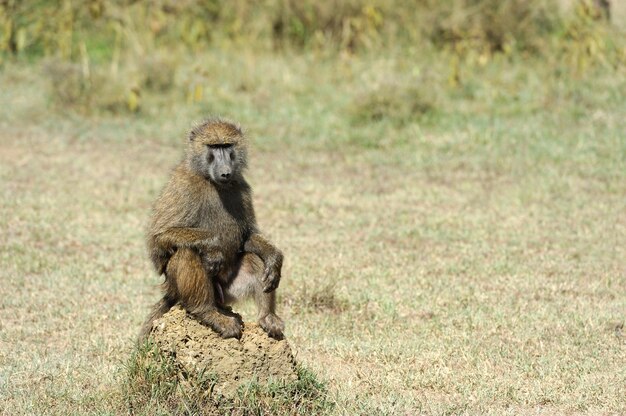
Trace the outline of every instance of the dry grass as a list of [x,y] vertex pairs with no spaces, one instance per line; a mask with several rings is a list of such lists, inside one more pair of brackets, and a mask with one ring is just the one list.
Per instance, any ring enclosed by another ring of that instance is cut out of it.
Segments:
[[[446,61],[422,61],[403,56],[367,57],[328,61],[309,55],[282,57],[242,53],[236,56],[217,52],[194,58],[213,71],[203,83],[209,94],[191,104],[175,93],[146,104],[139,116],[75,116],[50,107],[37,72],[23,67],[8,67],[1,75],[0,105],[8,109],[0,115],[0,414],[118,414],[127,410],[122,390],[123,369],[148,306],[157,299],[157,283],[146,257],[142,234],[151,203],[180,154],[180,140],[190,123],[206,112],[217,112],[242,121],[255,141],[249,178],[254,187],[260,225],[286,254],[285,277],[280,289],[280,309],[288,324],[287,335],[301,362],[330,383],[336,414],[617,414],[626,412],[626,385],[624,323],[626,283],[623,260],[626,256],[624,73],[603,71],[573,80],[537,63],[498,62],[464,73],[464,90],[447,91]],[[350,121],[355,98],[374,81],[416,71],[433,70],[432,88],[444,91],[436,117],[426,124],[412,118],[400,124],[384,119],[356,126]],[[252,318],[249,305],[242,310]]]

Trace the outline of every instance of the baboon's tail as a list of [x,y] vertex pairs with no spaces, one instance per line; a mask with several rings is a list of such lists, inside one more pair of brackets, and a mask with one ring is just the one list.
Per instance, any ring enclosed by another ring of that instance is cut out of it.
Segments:
[[138,339],[139,343],[145,342],[152,329],[153,323],[154,321],[164,315],[175,303],[165,295],[160,301],[155,304],[150,314],[147,319],[144,323],[141,329]]

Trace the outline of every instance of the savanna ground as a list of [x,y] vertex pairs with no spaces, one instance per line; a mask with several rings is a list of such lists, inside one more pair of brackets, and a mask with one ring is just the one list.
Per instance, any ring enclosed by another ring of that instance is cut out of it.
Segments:
[[[241,122],[253,142],[248,180],[254,188],[257,214],[261,227],[286,255],[278,309],[287,323],[287,336],[300,362],[327,385],[330,404],[318,411],[334,414],[625,414],[626,402],[626,73],[623,66],[593,65],[583,68],[561,56],[493,55],[469,64],[458,64],[454,56],[424,48],[387,49],[382,53],[259,52],[216,47],[186,60],[206,69],[200,91],[143,92],[139,113],[87,112],[57,104],[54,85],[61,83],[40,64],[7,60],[0,73],[0,336],[0,413],[5,414],[122,414],[130,411],[124,388],[135,336],[151,304],[158,300],[158,282],[146,256],[143,236],[152,203],[181,154],[185,132],[193,122],[216,113]],[[168,411],[158,400],[142,411],[148,414]],[[239,307],[252,320],[253,305]],[[179,64],[177,79],[185,78],[185,65]]]

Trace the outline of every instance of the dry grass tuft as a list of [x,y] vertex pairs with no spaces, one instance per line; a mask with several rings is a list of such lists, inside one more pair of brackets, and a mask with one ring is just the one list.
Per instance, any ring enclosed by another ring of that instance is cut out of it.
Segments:
[[336,287],[336,283],[328,283],[328,284],[310,289],[305,285],[295,293],[284,300],[285,304],[290,306],[296,313],[328,313],[339,314],[349,308],[349,304],[347,300],[338,297]]
[[[149,343],[145,343],[133,351],[125,366],[125,374],[122,386],[122,394],[126,400],[129,413],[134,414],[145,414],[151,409],[167,410],[173,412],[183,407],[183,403],[176,403],[176,395],[180,392],[179,387],[180,381],[177,377],[178,370],[173,359],[163,355],[157,347]],[[195,398],[205,399],[201,395]],[[199,389],[194,391],[204,391]]]
[[420,85],[408,84],[384,84],[355,97],[349,110],[352,120],[358,124],[385,121],[401,126],[413,122],[418,121],[423,117],[433,113],[437,107],[432,92]]

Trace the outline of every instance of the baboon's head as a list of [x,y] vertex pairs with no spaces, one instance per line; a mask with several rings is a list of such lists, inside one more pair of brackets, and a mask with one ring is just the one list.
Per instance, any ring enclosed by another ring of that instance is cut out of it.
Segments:
[[244,136],[240,128],[232,123],[218,119],[210,119],[192,129],[188,137],[188,160],[192,169],[219,186],[226,186],[239,178],[246,165],[246,145]]

